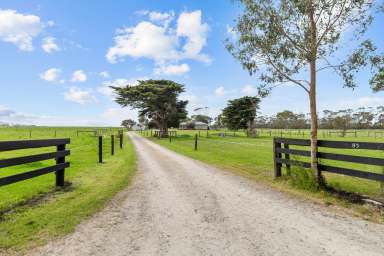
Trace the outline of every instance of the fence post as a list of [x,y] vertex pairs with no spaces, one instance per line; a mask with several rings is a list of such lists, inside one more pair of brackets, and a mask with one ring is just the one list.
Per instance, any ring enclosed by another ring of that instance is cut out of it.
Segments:
[[119,137],[120,145],[120,149],[124,148],[123,147],[123,133],[120,133]]
[[194,150],[196,151],[198,147],[198,136],[199,135],[195,134],[195,141]]
[[114,135],[111,135],[111,155],[114,155]]
[[[291,165],[288,163],[286,163],[287,175],[290,175],[291,171]],[[290,154],[288,153],[283,154],[285,155],[285,159],[289,161],[290,159]],[[284,144],[284,149],[288,149],[289,151],[289,144],[285,143]]]
[[29,138],[33,137],[32,136],[32,131],[30,129],[29,134]]
[[171,144],[172,140],[172,134],[173,133],[169,132],[169,141]]
[[98,138],[98,151],[99,159],[99,163],[102,163],[103,161],[103,141],[102,143],[103,138],[104,137],[100,136]]
[[281,177],[281,163],[279,163],[277,162],[277,158],[281,159],[281,153],[278,153],[277,150],[279,148],[281,148],[281,144],[280,142],[276,142],[276,138],[274,138],[273,141],[274,165],[275,178],[280,177]]
[[[56,171],[56,186],[60,186],[60,187],[64,186],[64,176],[65,168],[64,168]],[[56,164],[60,164],[65,163],[65,156],[61,157],[56,158]],[[57,146],[57,151],[64,151],[66,147],[65,143]]]

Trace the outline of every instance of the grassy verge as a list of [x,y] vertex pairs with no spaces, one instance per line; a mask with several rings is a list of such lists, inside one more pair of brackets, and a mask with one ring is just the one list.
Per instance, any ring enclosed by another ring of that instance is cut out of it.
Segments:
[[[66,172],[66,179],[71,185],[61,189],[54,188],[54,175],[48,175],[0,188],[0,211],[0,255],[5,254],[22,253],[29,248],[43,244],[48,241],[72,232],[79,223],[101,209],[109,199],[130,182],[135,170],[135,155],[133,146],[130,141],[126,138],[124,150],[116,149],[115,156],[106,158],[105,163],[97,165],[96,138],[85,135],[84,136],[71,138],[71,155],[70,160],[71,166]],[[30,168],[33,166],[25,166],[23,168]],[[42,163],[43,167],[47,163]]]
[[[172,142],[167,139],[150,138],[155,142],[169,149],[198,160],[211,164],[257,181],[262,182],[281,190],[331,206],[332,204],[337,209],[340,205],[345,210],[355,215],[378,222],[384,222],[384,214],[374,207],[364,205],[354,204],[349,201],[338,198],[333,194],[327,192],[314,189],[311,183],[310,174],[304,170],[293,168],[291,177],[286,176],[276,180],[273,177],[273,169],[272,138],[264,136],[253,139],[242,136],[230,137],[221,137],[214,135],[207,138],[206,133],[202,133],[198,141],[198,150],[194,151],[194,143],[193,136],[195,132],[187,131],[178,131],[178,138],[172,138]],[[383,196],[379,182],[365,180],[341,175],[329,174],[325,174],[328,184],[333,187],[341,190],[363,194],[374,198],[383,199]],[[354,168],[378,172],[382,172],[381,168],[367,165],[342,163],[335,161],[328,161],[333,165],[350,168]],[[379,157],[383,158],[383,152],[370,152],[362,150],[352,150],[343,153]],[[365,138],[343,138],[343,140],[369,141]],[[333,148],[328,150],[337,153]]]

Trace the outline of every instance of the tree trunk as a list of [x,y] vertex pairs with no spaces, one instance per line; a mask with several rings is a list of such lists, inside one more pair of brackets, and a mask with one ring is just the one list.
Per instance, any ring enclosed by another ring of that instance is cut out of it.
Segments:
[[165,122],[161,124],[160,129],[160,137],[163,138],[168,137],[168,130],[167,123]]
[[310,90],[309,94],[310,102],[311,127],[310,139],[311,141],[311,169],[314,175],[317,180],[318,184],[322,183],[321,173],[318,168],[317,149],[317,142],[318,120],[317,116],[316,93],[316,63],[311,61],[310,66],[310,77],[311,75]]
[[309,11],[310,29],[310,54],[309,58],[310,70],[310,88],[309,92],[310,104],[311,126],[311,132],[310,136],[311,146],[311,169],[316,179],[318,185],[321,186],[323,185],[323,179],[320,171],[318,167],[318,162],[317,153],[318,149],[317,142],[318,120],[317,116],[316,85],[317,79],[316,77],[317,73],[316,69],[317,51],[317,30],[316,23],[314,19],[314,6],[313,1],[310,1]]
[[251,137],[256,137],[255,122],[256,121],[252,120],[248,122],[248,136]]

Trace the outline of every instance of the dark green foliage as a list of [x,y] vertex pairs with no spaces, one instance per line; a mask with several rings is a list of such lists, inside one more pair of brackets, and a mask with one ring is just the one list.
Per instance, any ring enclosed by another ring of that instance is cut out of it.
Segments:
[[126,119],[128,120],[123,120],[121,124],[121,126],[126,127],[128,129],[132,129],[133,126],[137,124],[136,123],[135,121],[131,119]]
[[112,87],[115,91],[117,96],[116,101],[119,104],[123,106],[129,106],[140,111],[138,116],[147,118],[149,122],[147,123],[153,123],[161,132],[162,136],[167,134],[168,127],[171,126],[177,127],[180,121],[181,120],[186,118],[188,112],[184,109],[189,101],[182,101],[177,99],[180,93],[184,92],[184,86],[169,80],[147,80],[138,82],[140,83],[136,86],[127,85],[126,87]]
[[256,97],[251,97],[248,96],[237,99],[231,100],[228,103],[227,107],[223,110],[222,115],[222,121],[224,125],[228,128],[233,130],[253,128],[254,121],[256,117],[256,112],[259,107],[260,99]]
[[191,119],[197,122],[201,122],[206,124],[210,124],[212,122],[212,118],[208,116],[199,114],[197,115],[193,115],[192,114]]
[[307,128],[308,126],[307,121],[304,114],[296,114],[291,111],[286,110],[276,114],[276,115],[272,120],[272,125],[274,128],[283,129],[290,129]]

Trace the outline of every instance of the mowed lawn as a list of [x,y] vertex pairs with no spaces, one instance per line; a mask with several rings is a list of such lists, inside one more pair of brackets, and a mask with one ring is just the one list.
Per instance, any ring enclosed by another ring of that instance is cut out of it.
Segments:
[[[113,195],[127,185],[134,173],[135,167],[135,156],[134,149],[127,136],[124,137],[124,147],[121,151],[117,138],[115,142],[115,155],[111,157],[110,150],[111,144],[110,133],[117,133],[117,129],[109,129],[105,131],[103,147],[104,159],[104,164],[98,164],[98,138],[87,132],[77,134],[77,130],[92,130],[88,128],[51,128],[35,127],[33,128],[0,128],[0,141],[9,140],[30,139],[30,131],[32,131],[32,139],[43,139],[54,138],[55,134],[57,138],[71,138],[71,143],[66,147],[72,152],[66,159],[71,165],[65,172],[65,181],[69,184],[64,188],[55,188],[55,175],[52,173],[6,186],[0,187],[0,254],[12,251],[22,251],[50,240],[72,231],[79,222],[101,208]],[[0,169],[0,177],[37,169],[55,164],[54,160],[48,160],[19,166]],[[57,149],[51,146],[50,148],[30,149],[5,152],[0,153],[1,159],[47,152],[53,152]]]
[[[150,138],[155,142],[177,152],[191,157],[217,166],[242,172],[243,174],[247,175],[270,182],[275,182],[273,178],[273,152],[272,137],[264,130],[258,138],[247,138],[244,132],[235,132],[225,131],[227,136],[223,137],[218,136],[218,133],[224,133],[224,131],[210,131],[207,138],[207,131],[201,131],[198,140],[198,150],[194,151],[194,136],[199,133],[198,131],[177,131],[178,137],[172,139],[172,143],[167,139]],[[347,191],[355,192],[375,198],[380,199],[384,199],[382,188],[379,182],[356,178],[347,176],[328,173],[324,172],[327,183],[335,188]],[[384,158],[384,151],[348,149],[331,149],[320,148],[319,151],[362,156],[367,156]],[[330,165],[380,173],[384,173],[383,167],[351,163],[329,160],[322,160],[321,163]],[[355,137],[355,133],[350,133],[350,136],[344,137],[326,137],[327,140],[361,141],[370,142],[384,142],[383,137]],[[298,131],[291,131],[291,137],[286,130],[284,137],[303,138],[303,135],[296,135]],[[296,177],[303,178],[302,174],[305,170],[297,168],[293,168]],[[309,158],[291,156],[291,159],[305,161],[309,162]],[[326,134],[326,131],[320,131],[318,136],[322,139],[322,134]],[[301,183],[294,180],[288,180],[291,183]],[[143,136],[149,137],[150,133],[144,133]],[[302,147],[295,147],[304,150],[310,148]],[[305,134],[304,138],[307,138],[308,132],[304,130]],[[367,131],[361,131],[361,134],[367,134]],[[278,130],[273,132],[279,134]],[[287,182],[283,177],[282,181]]]

